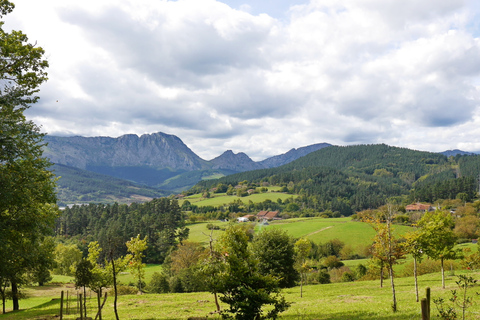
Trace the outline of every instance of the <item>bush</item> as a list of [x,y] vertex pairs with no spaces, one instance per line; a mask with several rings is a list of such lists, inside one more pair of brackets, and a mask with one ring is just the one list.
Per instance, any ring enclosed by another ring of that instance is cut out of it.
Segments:
[[347,272],[349,271],[345,272],[344,272],[341,277],[341,282],[351,282],[355,281],[355,275],[351,272]]
[[138,293],[138,288],[137,288],[133,286],[118,285],[117,288],[117,294],[120,295],[133,295]]
[[330,274],[325,270],[323,269],[318,272],[317,277],[318,283],[322,284],[326,284],[331,283],[331,279]]
[[[441,264],[439,260],[432,260],[428,258],[417,264],[417,274],[420,275],[437,272],[441,271]],[[445,272],[450,269],[457,270],[461,269],[460,265],[456,262],[452,260],[445,260],[444,263]],[[413,276],[413,269],[414,265],[413,261],[407,264],[406,264],[401,276],[406,277]]]
[[168,278],[165,274],[156,272],[153,273],[151,280],[146,289],[148,292],[155,293],[166,293],[170,292],[170,287],[169,283]]

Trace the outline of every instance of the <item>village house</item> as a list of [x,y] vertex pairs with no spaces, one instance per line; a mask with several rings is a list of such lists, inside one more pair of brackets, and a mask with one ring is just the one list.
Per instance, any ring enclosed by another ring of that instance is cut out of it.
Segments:
[[418,203],[414,204],[408,205],[405,207],[406,212],[410,212],[423,211],[421,212],[428,211],[433,211],[434,209],[431,205],[425,204]]
[[282,219],[277,215],[279,215],[279,211],[260,211],[257,215],[256,214],[257,220],[278,220]]

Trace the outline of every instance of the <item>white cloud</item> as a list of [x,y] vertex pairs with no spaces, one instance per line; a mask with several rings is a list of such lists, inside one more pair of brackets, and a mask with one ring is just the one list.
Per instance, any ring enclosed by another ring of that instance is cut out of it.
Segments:
[[283,6],[291,5],[288,17],[279,18],[278,9],[270,16],[268,10],[251,1],[227,1],[232,6],[213,0],[150,1],[146,0],[96,1],[24,0],[6,21],[12,28],[21,29],[46,50],[50,65],[49,82],[42,87],[41,102],[29,110],[29,116],[53,134],[107,135],[114,136],[129,133],[140,134],[159,131],[177,135],[200,156],[210,159],[228,149],[246,153],[257,160],[302,146],[320,142],[337,144],[382,143],[434,151],[463,147],[469,151],[480,150],[477,140],[479,123],[480,44],[477,19],[480,8],[473,0],[406,1],[384,0],[340,0],[282,1]]

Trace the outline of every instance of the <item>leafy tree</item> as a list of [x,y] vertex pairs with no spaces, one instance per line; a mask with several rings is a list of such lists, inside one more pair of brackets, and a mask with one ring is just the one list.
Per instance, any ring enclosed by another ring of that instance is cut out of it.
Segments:
[[83,287],[83,291],[84,303],[83,302],[84,310],[84,314],[86,318],[86,312],[86,287],[91,285],[90,284],[93,282],[94,274],[93,270],[94,266],[89,259],[83,259],[76,265],[75,272],[75,285],[77,289]]
[[295,267],[295,252],[293,239],[284,230],[276,229],[264,229],[263,231],[255,235],[252,245],[252,249],[254,256],[259,262],[258,266],[260,273],[265,275],[269,274],[279,279],[279,284],[281,288],[293,287],[299,278],[299,274]]
[[75,266],[81,261],[82,257],[82,253],[78,247],[74,244],[68,245],[64,245],[63,243],[59,243],[56,247],[54,252],[55,258],[55,266],[53,270],[55,274],[71,276],[75,274]]
[[42,134],[34,123],[26,120],[23,112],[39,99],[36,94],[40,85],[47,79],[45,70],[48,66],[47,61],[43,59],[44,49],[28,43],[28,37],[20,31],[6,32],[3,28],[4,23],[3,18],[14,9],[14,4],[7,0],[2,0],[0,4],[0,40],[1,44],[0,57],[0,191],[2,197],[0,204],[0,265],[2,265],[0,279],[8,279],[12,289],[13,309],[19,310],[19,299],[18,286],[24,282],[26,273],[31,272],[33,267],[43,262],[36,253],[45,235],[51,232],[57,211],[55,207],[46,204],[55,202],[53,174],[47,170],[50,164],[46,159],[42,158]]
[[140,292],[142,292],[142,283],[144,276],[144,269],[147,265],[141,261],[146,256],[142,253],[147,249],[147,236],[142,240],[138,234],[136,238],[131,238],[131,240],[126,243],[128,250],[132,255],[132,259],[130,261],[129,267],[133,275],[137,277],[138,281],[138,287]]
[[[284,297],[280,295],[278,282],[272,275],[264,275],[259,272],[256,260],[249,248],[248,244],[249,238],[248,229],[234,226],[230,226],[225,232],[218,243],[219,245],[218,251],[224,256],[224,268],[218,277],[221,279],[218,292],[222,294],[220,300],[229,305],[229,309],[222,311],[222,318],[227,319],[247,320],[256,319],[276,319],[280,313],[287,309],[290,304],[285,301]],[[265,311],[264,306],[269,306]]]
[[403,237],[406,241],[402,244],[406,252],[407,253],[411,254],[414,260],[414,277],[416,297],[416,301],[419,302],[418,283],[417,263],[420,262],[424,253],[423,250],[424,244],[421,243],[420,233],[416,230],[417,231],[407,233]]
[[393,207],[391,204],[383,207],[380,213],[376,217],[383,217],[383,219],[378,218],[370,222],[371,226],[375,229],[376,233],[372,247],[372,252],[374,257],[383,262],[387,267],[389,274],[392,292],[392,309],[395,313],[397,310],[397,303],[394,279],[394,273],[393,266],[398,263],[398,260],[405,258],[405,253],[403,248],[399,242],[395,237],[393,233],[392,222],[394,216]]
[[[101,264],[99,260],[100,255],[102,250],[99,245],[97,241],[91,242],[88,246],[88,255],[87,259],[93,267],[91,270],[91,278],[88,283],[88,287],[97,294],[98,310],[98,314],[101,320],[101,305],[100,301],[102,296],[102,292],[103,288],[108,287],[112,283],[112,279],[111,274],[107,269],[106,264]],[[86,309],[85,312],[86,315]]]
[[307,258],[311,250],[312,246],[310,241],[304,238],[300,238],[294,245],[296,261],[296,267],[300,274],[301,278],[301,298],[303,295],[303,285],[306,276],[306,272],[310,269],[307,262]]
[[442,287],[445,288],[444,265],[444,259],[452,259],[456,258],[457,252],[453,250],[456,242],[456,237],[453,230],[454,226],[454,222],[452,217],[449,212],[445,212],[438,210],[434,212],[426,212],[423,217],[419,220],[418,225],[420,229],[419,239],[423,250],[427,256],[435,260],[440,260],[441,264],[442,280]]

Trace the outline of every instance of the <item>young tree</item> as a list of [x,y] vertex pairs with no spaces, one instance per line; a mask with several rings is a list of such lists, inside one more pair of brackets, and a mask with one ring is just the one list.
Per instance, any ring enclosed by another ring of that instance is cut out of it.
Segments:
[[[222,317],[225,319],[249,320],[254,319],[276,319],[279,313],[287,309],[290,304],[286,302],[283,296],[280,296],[279,291],[278,281],[270,275],[263,275],[258,272],[257,262],[254,258],[248,244],[249,236],[246,228],[231,226],[224,233],[218,243],[219,245],[218,251],[225,257],[225,268],[218,277],[221,279],[218,292],[222,294],[220,300],[229,305],[229,309],[222,312]],[[263,310],[265,305],[270,306],[267,311]]]
[[18,287],[26,280],[25,274],[42,262],[36,254],[44,236],[52,231],[57,211],[56,207],[47,204],[55,202],[53,174],[46,169],[50,166],[49,160],[42,158],[42,134],[34,123],[26,120],[23,112],[39,99],[36,94],[40,85],[47,79],[45,70],[49,63],[43,59],[44,49],[28,43],[28,38],[20,31],[6,32],[3,28],[4,23],[3,18],[14,9],[14,4],[7,0],[2,0],[0,4],[0,41],[1,45],[0,56],[0,191],[2,197],[0,204],[0,251],[1,279],[8,279],[12,289],[13,309],[19,310]]
[[142,283],[144,276],[144,269],[146,264],[142,262],[142,258],[146,256],[142,253],[147,249],[147,236],[142,240],[138,234],[137,237],[130,240],[126,244],[128,250],[132,255],[129,266],[132,274],[137,277],[138,281],[138,287],[141,294],[142,292]]
[[405,253],[403,248],[393,234],[392,222],[394,214],[392,205],[388,205],[382,208],[382,212],[376,217],[383,217],[383,219],[378,218],[370,223],[373,228],[375,229],[376,233],[372,247],[373,256],[384,263],[387,267],[389,274],[392,292],[392,309],[395,313],[397,310],[397,303],[394,279],[394,273],[393,266],[398,263],[399,260],[405,258]]
[[419,220],[418,225],[420,229],[419,239],[422,244],[422,249],[427,256],[435,260],[440,260],[441,264],[442,280],[442,287],[445,288],[444,265],[444,259],[453,259],[457,257],[457,252],[453,250],[456,241],[456,237],[453,230],[455,225],[452,217],[450,213],[437,210],[434,212],[426,212],[423,217]]
[[83,259],[76,265],[75,272],[75,286],[77,289],[83,287],[83,291],[84,303],[83,301],[84,310],[83,314],[84,314],[86,318],[86,303],[85,305],[86,299],[86,287],[90,286],[94,276],[93,272],[94,266],[89,259]]
[[300,274],[301,278],[301,297],[303,297],[303,285],[305,277],[305,273],[309,270],[309,267],[306,260],[311,250],[311,242],[304,238],[300,238],[295,244],[294,250],[295,250],[296,263],[296,267]]
[[279,284],[281,288],[293,287],[299,278],[299,274],[295,267],[295,258],[294,241],[284,230],[276,229],[264,229],[263,231],[255,235],[252,245],[252,249],[254,256],[259,262],[258,267],[260,273],[265,275],[269,274],[279,279]]
[[420,235],[417,229],[416,231],[407,233],[403,237],[406,241],[402,244],[406,252],[407,253],[411,254],[414,260],[414,277],[416,297],[416,301],[419,302],[418,283],[417,262],[421,262],[422,257],[424,253],[422,247],[424,246],[421,242]]

